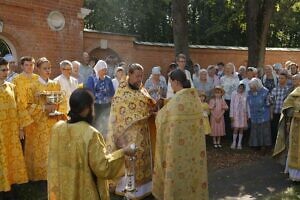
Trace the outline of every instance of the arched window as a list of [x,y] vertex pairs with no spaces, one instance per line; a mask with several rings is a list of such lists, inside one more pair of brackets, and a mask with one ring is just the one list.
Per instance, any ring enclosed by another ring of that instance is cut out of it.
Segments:
[[2,39],[0,37],[0,56],[2,57],[6,55],[7,54],[13,54],[13,53],[11,49],[7,43]]

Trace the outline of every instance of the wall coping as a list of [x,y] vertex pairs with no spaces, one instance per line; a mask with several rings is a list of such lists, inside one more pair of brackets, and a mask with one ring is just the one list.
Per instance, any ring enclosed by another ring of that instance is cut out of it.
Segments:
[[[248,49],[248,47],[244,47],[228,46],[223,46],[205,45],[189,45],[190,48],[195,49],[209,49],[226,50],[238,50],[247,51]],[[174,44],[170,43],[164,43],[152,42],[148,42],[134,41],[134,43],[138,45],[153,46],[165,47],[169,47],[173,48],[174,46]],[[300,48],[283,48],[267,47],[266,50],[271,51],[293,51],[297,52],[300,51]]]
[[[116,36],[120,36],[129,37],[133,39],[133,43],[137,45],[149,46],[166,47],[174,48],[174,44],[172,43],[149,42],[142,41],[138,41],[135,39],[139,37],[138,35],[130,34],[117,33],[101,31],[94,30],[85,28],[84,31],[84,32],[89,33],[95,33],[109,35]],[[248,47],[227,46],[207,45],[190,45],[188,46],[192,49],[205,49],[224,50],[231,50],[248,51]],[[283,51],[296,52],[300,52],[300,48],[283,48],[271,47],[267,47],[266,50],[269,51]]]
[[88,29],[84,28],[84,32],[91,33],[96,33],[108,35],[120,36],[131,37],[131,38],[134,37],[134,38],[139,37],[138,35],[130,34],[116,33],[103,31],[99,31],[91,29]]

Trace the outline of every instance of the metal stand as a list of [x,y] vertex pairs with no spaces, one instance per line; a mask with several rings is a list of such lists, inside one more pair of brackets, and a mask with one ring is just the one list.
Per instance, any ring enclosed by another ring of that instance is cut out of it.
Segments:
[[[135,186],[135,166],[136,158],[134,154],[133,156],[129,156],[128,162],[128,166],[125,165],[125,180],[126,182],[125,187],[123,191],[125,193],[124,198],[124,200],[128,200],[132,199],[133,195],[137,190]],[[135,150],[137,149],[134,144],[133,150]]]

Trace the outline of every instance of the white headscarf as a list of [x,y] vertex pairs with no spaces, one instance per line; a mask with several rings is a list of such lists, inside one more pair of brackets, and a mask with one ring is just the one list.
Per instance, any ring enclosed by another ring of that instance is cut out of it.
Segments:
[[99,77],[98,72],[103,69],[107,69],[107,65],[105,61],[101,60],[99,60],[94,67],[94,70],[97,78],[99,79]]
[[200,74],[202,73],[206,73],[207,79],[208,81],[209,76],[208,75],[208,71],[205,69],[200,69],[198,75],[200,80]]
[[[273,69],[272,66],[267,65],[264,67],[268,67],[272,70],[272,74],[275,87],[277,87],[278,83],[278,79],[276,73]],[[262,78],[263,85],[264,84],[265,84],[267,78],[265,73]]]
[[249,83],[249,87],[254,86],[258,89],[256,90],[258,90],[264,87],[260,79],[258,78],[253,78],[249,81],[248,85]]
[[237,71],[236,73],[236,68],[234,64],[230,62],[226,64],[225,63],[224,69],[227,65],[228,66],[232,67],[232,75],[233,77],[237,77],[238,75]]

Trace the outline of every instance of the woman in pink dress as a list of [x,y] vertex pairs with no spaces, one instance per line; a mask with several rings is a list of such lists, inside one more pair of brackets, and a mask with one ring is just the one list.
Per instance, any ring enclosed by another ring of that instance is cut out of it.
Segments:
[[[233,141],[231,147],[231,149],[242,149],[242,145],[243,131],[248,128],[246,127],[248,126],[247,122],[248,118],[247,105],[247,99],[245,89],[246,87],[244,83],[240,83],[237,90],[233,92],[231,97],[230,112],[230,116],[232,124],[233,130]],[[238,137],[238,141],[237,143],[237,139]]]
[[224,113],[228,108],[228,107],[224,99],[222,98],[224,94],[224,89],[220,86],[216,86],[213,91],[213,97],[209,102],[209,107],[211,110],[210,122],[212,131],[210,135],[214,138],[213,139],[214,148],[221,148],[221,136],[225,136],[225,128],[224,117]]

